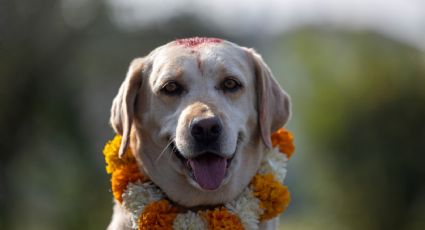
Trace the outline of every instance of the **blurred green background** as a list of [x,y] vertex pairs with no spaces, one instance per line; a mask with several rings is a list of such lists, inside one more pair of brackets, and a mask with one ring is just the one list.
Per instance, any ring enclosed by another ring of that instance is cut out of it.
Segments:
[[[287,183],[294,199],[281,220],[281,229],[339,229],[394,229],[425,230],[425,47],[374,28],[358,25],[348,28],[344,22],[300,24],[286,29],[269,31],[271,25],[279,25],[280,21],[263,22],[259,19],[269,17],[267,1],[260,7],[262,11],[252,16],[235,8],[230,15],[251,19],[247,21],[223,21],[216,23],[186,9],[195,6],[183,5],[177,13],[164,6],[156,13],[142,7],[130,10],[118,7],[119,1],[52,0],[36,1],[22,0],[0,2],[0,229],[104,229],[109,222],[112,211],[112,197],[101,151],[105,142],[114,135],[108,124],[110,106],[132,58],[145,55],[154,48],[177,38],[196,36],[210,36],[224,38],[244,46],[256,48],[262,54],[281,84],[293,98],[293,116],[288,127],[294,132],[297,149],[290,163]],[[152,15],[151,19],[123,20],[120,15]],[[425,17],[416,17],[424,27],[419,27],[420,34],[425,34]],[[411,29],[400,24],[390,24],[387,28]],[[161,12],[170,16],[160,19],[154,17]],[[425,41],[425,37],[414,37],[413,41]]]

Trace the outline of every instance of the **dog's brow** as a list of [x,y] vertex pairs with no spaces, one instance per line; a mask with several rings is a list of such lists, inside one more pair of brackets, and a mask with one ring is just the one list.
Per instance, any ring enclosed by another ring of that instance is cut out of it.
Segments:
[[151,83],[154,89],[158,88],[166,82],[171,80],[175,80],[178,81],[183,78],[184,70],[181,68],[177,68],[173,71],[167,71],[167,73],[163,74],[157,72],[158,76]]
[[223,65],[223,67],[222,65],[220,69],[219,72],[220,70],[220,75],[225,76],[223,77],[230,76],[238,77],[242,78],[243,76],[243,74],[236,68],[232,68],[231,66]]

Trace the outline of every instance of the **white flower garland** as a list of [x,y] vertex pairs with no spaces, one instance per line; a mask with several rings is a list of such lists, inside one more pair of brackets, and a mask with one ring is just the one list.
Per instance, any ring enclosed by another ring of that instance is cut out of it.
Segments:
[[[132,228],[137,230],[140,215],[148,204],[165,198],[165,194],[154,184],[150,182],[143,183],[137,182],[135,183],[129,183],[126,189],[122,195],[123,203],[122,201],[123,206],[131,216]],[[250,230],[254,230],[258,229],[259,221],[259,217],[263,214],[263,210],[260,207],[260,200],[255,197],[250,187],[246,187],[243,191],[235,200],[229,202],[224,205],[228,210],[230,212],[238,216],[245,229]],[[260,174],[265,174],[272,173],[279,182],[283,183],[286,175],[286,167],[288,159],[285,154],[282,154],[277,147],[270,151],[264,156],[258,172]],[[199,230],[206,229],[207,224],[198,214],[191,211],[177,215],[173,222],[173,229],[186,229]]]

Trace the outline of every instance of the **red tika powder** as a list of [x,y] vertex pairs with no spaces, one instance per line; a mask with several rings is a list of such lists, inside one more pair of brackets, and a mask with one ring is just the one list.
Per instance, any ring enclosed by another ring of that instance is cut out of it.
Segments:
[[178,45],[182,45],[186,47],[195,47],[202,44],[207,43],[219,43],[223,42],[223,40],[218,38],[199,37],[194,37],[192,38],[187,38],[175,40],[175,41]]

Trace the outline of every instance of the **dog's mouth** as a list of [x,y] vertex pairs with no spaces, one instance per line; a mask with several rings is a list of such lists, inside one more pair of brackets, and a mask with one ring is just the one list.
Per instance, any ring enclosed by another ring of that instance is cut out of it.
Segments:
[[209,190],[215,190],[219,188],[222,183],[228,175],[228,171],[236,154],[233,154],[231,158],[226,158],[212,152],[206,152],[196,157],[192,158],[185,158],[177,148],[173,142],[171,147],[172,151],[185,167],[186,170],[190,178],[194,180],[202,189]]

